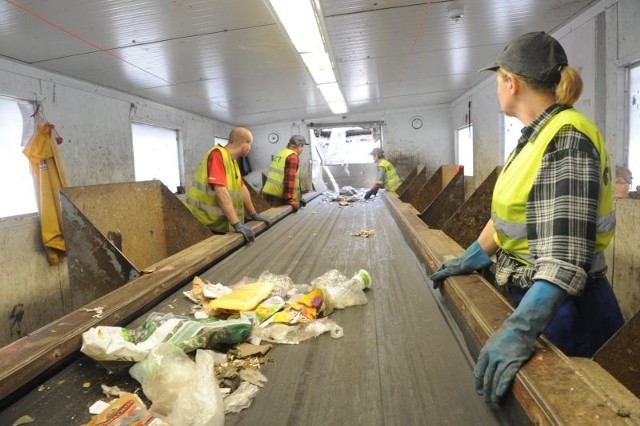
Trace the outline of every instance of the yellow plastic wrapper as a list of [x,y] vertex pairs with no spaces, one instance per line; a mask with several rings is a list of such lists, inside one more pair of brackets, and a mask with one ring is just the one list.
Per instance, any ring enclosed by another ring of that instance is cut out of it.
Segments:
[[291,325],[312,321],[316,319],[324,300],[324,294],[321,288],[317,288],[299,299],[290,306],[284,311],[276,313],[273,317],[273,322],[290,324]]
[[228,294],[212,300],[208,303],[209,308],[216,309],[221,309],[241,311],[248,311],[253,310],[256,306],[270,295],[273,290],[273,283],[263,282],[254,282],[256,283],[247,284]]

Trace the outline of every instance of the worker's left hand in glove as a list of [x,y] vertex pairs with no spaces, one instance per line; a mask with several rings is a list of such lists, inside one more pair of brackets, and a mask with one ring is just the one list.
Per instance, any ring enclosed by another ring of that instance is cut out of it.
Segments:
[[269,226],[271,225],[270,221],[258,213],[257,213],[253,215],[252,214],[251,219],[255,221],[260,221],[264,222]]
[[374,188],[369,190],[365,193],[364,199],[367,200],[372,196],[374,196],[377,194],[378,190],[378,188]]
[[533,354],[535,341],[553,318],[566,296],[565,291],[550,282],[542,280],[536,280],[524,296],[517,308],[504,322],[501,326],[489,339],[479,354],[474,373],[477,394],[483,395],[486,403],[497,404],[509,388],[518,370]]
[[488,266],[492,263],[491,259],[476,240],[474,243],[469,246],[461,257],[447,260],[441,264],[439,268],[430,278],[433,282],[433,288],[437,289],[441,286],[445,279],[451,276],[461,275],[465,275]]
[[235,223],[237,224],[233,224],[233,226],[236,232],[240,233],[244,236],[245,240],[245,241],[250,243],[254,241],[255,241],[255,235],[252,229],[240,222]]

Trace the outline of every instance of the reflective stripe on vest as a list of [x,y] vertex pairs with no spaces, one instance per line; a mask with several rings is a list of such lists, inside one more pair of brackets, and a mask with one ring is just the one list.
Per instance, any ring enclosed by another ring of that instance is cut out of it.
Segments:
[[244,207],[242,197],[242,179],[238,164],[224,147],[217,145],[205,154],[196,172],[186,200],[186,205],[193,214],[203,223],[212,230],[218,232],[231,232],[233,229],[220,206],[214,191],[208,183],[208,160],[213,150],[217,150],[221,153],[225,170],[227,185],[226,187],[231,197],[232,204],[235,212],[241,222],[244,222]]
[[385,159],[381,159],[378,163],[378,167],[383,167],[385,171],[385,180],[384,189],[391,191],[395,191],[400,185],[400,179],[397,173],[395,168],[389,161]]
[[526,204],[547,146],[562,126],[569,124],[588,137],[598,152],[600,159],[600,187],[595,253],[602,253],[612,238],[615,227],[615,217],[611,173],[608,156],[603,138],[595,125],[586,117],[573,109],[567,109],[553,116],[540,131],[536,138],[523,147],[521,152],[504,167],[495,184],[492,202],[491,215],[495,231],[494,238],[500,248],[517,257],[525,263],[533,263],[528,244],[526,224]]
[[[282,198],[284,194],[284,175],[286,163],[286,159],[291,155],[297,155],[297,153],[289,148],[286,148],[282,150],[274,157],[266,177],[266,182],[261,192],[277,197]],[[300,202],[301,196],[301,192],[298,173],[296,173],[294,184],[294,194],[293,199]]]

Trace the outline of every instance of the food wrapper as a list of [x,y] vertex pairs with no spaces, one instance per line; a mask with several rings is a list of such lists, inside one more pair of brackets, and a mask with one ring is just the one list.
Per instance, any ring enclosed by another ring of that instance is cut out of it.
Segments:
[[101,413],[94,416],[85,426],[118,425],[143,426],[169,426],[169,424],[156,417],[149,412],[143,402],[137,395],[126,392],[122,392],[119,398],[111,402]]
[[274,316],[273,322],[290,324],[291,325],[312,321],[316,319],[319,311],[323,303],[324,295],[322,289],[317,288],[305,295],[292,304],[284,311],[276,313]]
[[208,307],[214,309],[222,309],[240,311],[250,311],[255,309],[257,305],[265,299],[272,293],[273,287],[273,283],[263,282],[257,282],[244,285],[231,293],[220,297],[207,303]]
[[268,319],[285,306],[285,301],[283,297],[279,294],[275,294],[269,297],[258,306],[255,311],[256,315],[256,322],[259,324],[263,322]]

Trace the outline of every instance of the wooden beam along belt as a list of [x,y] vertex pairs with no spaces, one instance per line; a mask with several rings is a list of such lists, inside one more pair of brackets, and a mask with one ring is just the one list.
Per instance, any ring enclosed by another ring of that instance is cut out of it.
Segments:
[[[569,358],[545,339],[541,338],[532,359],[522,367],[514,382],[511,393],[501,405],[502,410],[511,411],[524,410],[534,425],[560,425],[564,424],[599,425],[603,424],[618,425],[640,424],[640,400],[591,359]],[[505,298],[488,282],[477,274],[449,278],[441,288],[444,301],[463,332],[469,350],[475,359],[486,340],[513,310]],[[410,205],[401,201],[396,194],[386,193],[385,198],[394,218],[403,231],[409,243],[428,269],[434,272],[447,255],[463,253],[463,248],[440,230],[430,229],[419,217],[419,212]]]

